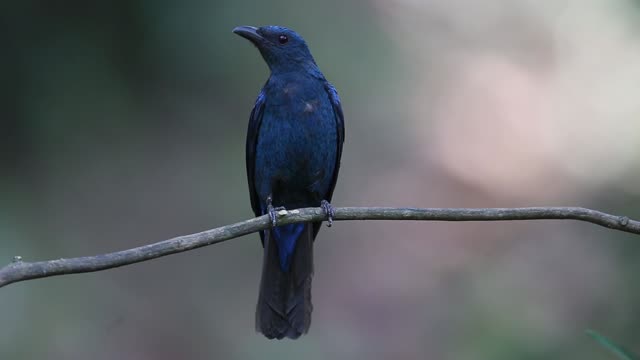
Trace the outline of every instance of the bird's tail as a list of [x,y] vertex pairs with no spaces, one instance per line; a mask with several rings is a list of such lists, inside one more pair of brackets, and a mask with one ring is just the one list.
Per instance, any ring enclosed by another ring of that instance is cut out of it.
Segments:
[[288,269],[283,269],[278,252],[278,246],[275,236],[279,235],[272,229],[265,231],[263,268],[256,313],[256,330],[270,339],[281,339],[285,337],[295,339],[303,334],[307,333],[310,325],[312,308],[311,297],[311,283],[313,272],[313,232],[311,224],[299,224],[304,227],[298,236]]

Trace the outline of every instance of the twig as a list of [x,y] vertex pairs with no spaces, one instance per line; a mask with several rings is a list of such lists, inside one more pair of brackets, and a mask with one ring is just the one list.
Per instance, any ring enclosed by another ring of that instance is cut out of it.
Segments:
[[[182,236],[148,245],[121,251],[93,256],[35,262],[25,262],[18,256],[14,257],[14,261],[0,270],[0,287],[22,281],[60,275],[99,271],[145,261],[218,243],[269,228],[271,224],[267,215],[194,234]],[[495,221],[518,220],[575,220],[588,222],[612,229],[636,234],[640,234],[640,223],[625,216],[617,216],[590,209],[575,207],[490,208],[473,209],[461,208],[382,208],[346,207],[336,209],[334,220],[411,220],[434,221]],[[325,220],[326,216],[321,208],[306,208],[289,211],[283,210],[278,213],[278,225]]]

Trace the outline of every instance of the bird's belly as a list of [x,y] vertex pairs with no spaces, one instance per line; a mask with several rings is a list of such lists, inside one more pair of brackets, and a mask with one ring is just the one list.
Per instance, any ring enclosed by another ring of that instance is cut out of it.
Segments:
[[291,113],[281,117],[263,116],[257,144],[254,179],[259,198],[264,203],[267,197],[271,195],[275,206],[295,207],[316,206],[328,195],[336,163],[337,149],[337,134],[333,112],[328,109],[318,109],[323,110],[313,114],[300,113],[298,117]]

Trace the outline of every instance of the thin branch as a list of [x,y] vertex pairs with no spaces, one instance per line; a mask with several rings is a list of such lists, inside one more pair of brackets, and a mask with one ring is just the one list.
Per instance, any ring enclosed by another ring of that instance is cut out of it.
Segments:
[[[12,263],[0,269],[0,287],[22,281],[60,275],[99,271],[145,261],[218,243],[269,228],[271,225],[267,215],[194,234],[182,236],[148,245],[121,251],[93,256],[37,262],[25,262],[17,255]],[[625,216],[617,216],[590,209],[575,207],[490,208],[481,209],[453,208],[382,208],[345,207],[336,209],[334,220],[411,220],[434,221],[495,221],[518,220],[575,220],[588,222],[612,229],[636,234],[640,234],[640,221],[631,220]],[[306,208],[289,211],[283,210],[278,213],[278,225],[325,220],[326,216],[321,208]]]

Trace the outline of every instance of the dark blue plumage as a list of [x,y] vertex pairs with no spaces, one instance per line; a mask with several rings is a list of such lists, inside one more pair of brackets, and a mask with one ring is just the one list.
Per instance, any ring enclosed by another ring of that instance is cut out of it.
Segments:
[[[235,33],[250,40],[259,50],[272,73],[259,95],[250,116],[246,147],[246,163],[252,209],[257,216],[272,212],[274,207],[296,208],[324,206],[331,199],[337,179],[344,137],[344,120],[339,98],[335,89],[323,76],[303,39],[293,31],[280,26],[266,26],[261,28],[241,27],[234,29]],[[269,338],[296,338],[309,330],[311,311],[311,280],[313,272],[313,243],[322,223],[281,225],[260,234],[264,249],[263,271],[256,314],[256,329]]]

